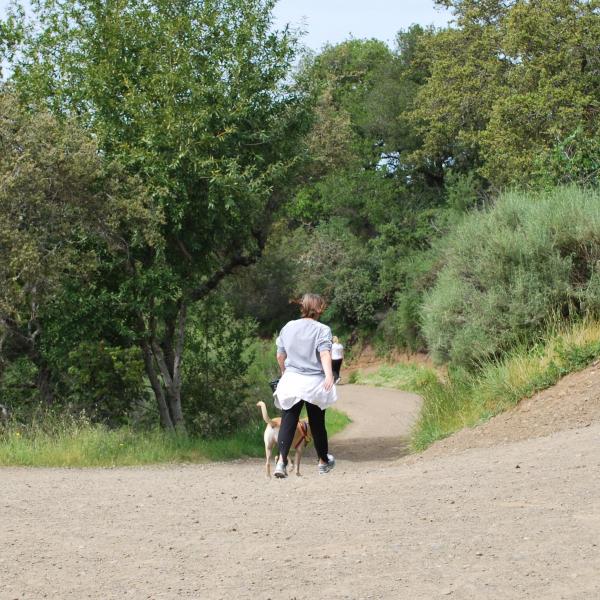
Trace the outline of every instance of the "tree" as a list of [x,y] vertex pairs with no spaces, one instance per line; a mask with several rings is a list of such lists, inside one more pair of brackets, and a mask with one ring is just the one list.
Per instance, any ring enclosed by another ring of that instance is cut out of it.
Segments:
[[431,76],[419,93],[412,120],[423,139],[423,147],[415,151],[414,159],[423,163],[437,162],[443,170],[450,168],[458,174],[474,170],[495,187],[504,187],[511,184],[528,184],[544,172],[542,156],[547,160],[558,146],[578,132],[577,139],[584,147],[597,137],[600,102],[600,81],[598,77],[600,22],[598,3],[581,0],[514,0],[445,0],[438,3],[454,8],[457,27],[443,31],[425,41],[422,52],[430,58]]
[[131,255],[118,276],[120,302],[128,307],[128,326],[143,352],[146,371],[158,402],[162,425],[167,428],[185,429],[181,398],[181,366],[188,306],[209,294],[221,280],[237,268],[255,262],[265,243],[270,223],[285,198],[284,189],[295,162],[298,135],[302,132],[305,120],[302,95],[284,83],[295,53],[295,39],[288,31],[276,32],[271,29],[272,0],[138,0],[101,2],[97,0],[35,1],[32,6],[39,25],[28,34],[14,65],[14,80],[23,98],[32,103],[44,103],[59,115],[74,115],[93,132],[104,154],[121,162],[146,185],[152,205],[163,215],[160,246],[146,246]]
[[[373,88],[377,75],[392,59],[392,54],[386,44],[378,40],[351,40],[332,46],[327,47],[309,63],[305,65],[305,71],[301,76],[301,80],[308,81],[308,85],[315,90],[319,98],[315,123],[316,139],[312,138],[311,148],[316,159],[320,161],[322,153],[326,166],[348,166],[372,168],[379,160],[380,150],[376,141],[364,127],[366,117],[367,99]],[[331,147],[332,141],[338,141],[338,145]],[[337,155],[337,163],[330,158]]]
[[499,95],[494,105],[490,120],[482,139],[482,149],[485,162],[482,174],[498,185],[505,185],[515,182],[526,184],[546,167],[536,162],[540,155],[547,157],[566,138],[580,129],[579,146],[584,147],[597,139],[600,132],[598,117],[600,110],[600,45],[600,16],[598,3],[579,0],[541,0],[534,2],[516,2],[504,18],[502,48],[511,66],[507,81],[510,93]]
[[500,32],[493,26],[485,26],[476,21],[467,23],[456,29],[448,29],[424,39],[419,51],[431,72],[425,84],[419,89],[410,118],[411,123],[423,143],[412,152],[411,160],[436,172],[439,180],[443,181],[445,168],[452,167],[455,172],[465,173],[481,166],[481,135],[490,119],[494,103],[503,92],[505,73],[509,66],[507,62],[498,57]]
[[[60,122],[46,111],[35,113],[26,112],[7,89],[2,88],[0,95],[0,366],[13,355],[27,357],[36,365],[39,397],[51,402],[48,365],[39,346],[45,324],[41,316],[47,304],[59,295],[67,278],[82,284],[99,267],[101,247],[123,260],[132,245],[143,242],[150,247],[157,241],[152,232],[155,219],[145,204],[142,187],[115,164],[109,164],[102,158],[94,141],[71,120]],[[122,239],[134,230],[139,239],[127,245]]]

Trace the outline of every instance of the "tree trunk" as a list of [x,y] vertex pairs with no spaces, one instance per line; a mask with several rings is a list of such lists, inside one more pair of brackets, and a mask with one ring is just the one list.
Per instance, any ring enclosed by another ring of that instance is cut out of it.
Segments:
[[151,348],[145,339],[141,345],[143,354],[146,373],[149,379],[157,401],[160,417],[162,427],[167,430],[173,430],[174,426],[172,421],[162,385],[157,374],[154,363],[154,359]]
[[50,377],[50,370],[43,360],[38,363],[38,372],[36,381],[36,385],[41,399],[44,404],[49,406],[49,405],[53,404],[54,399]]
[[181,397],[181,366],[184,343],[187,312],[187,305],[182,301],[178,307],[176,323],[166,323],[166,335],[161,345],[156,336],[155,318],[151,318],[150,323],[149,339],[142,342],[146,372],[149,378],[158,404],[161,417],[161,424],[164,428],[182,433],[186,432],[185,421],[182,408]]

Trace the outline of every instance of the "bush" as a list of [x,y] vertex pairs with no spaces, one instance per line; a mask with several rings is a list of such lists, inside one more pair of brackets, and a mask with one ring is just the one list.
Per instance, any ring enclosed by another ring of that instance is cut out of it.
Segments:
[[561,140],[551,149],[539,156],[537,168],[539,173],[537,179],[542,183],[567,183],[588,186],[592,185],[597,186],[600,182],[600,141],[597,134],[588,134],[580,125],[572,134]]
[[231,433],[254,416],[256,410],[248,401],[248,384],[245,378],[249,367],[253,360],[252,341],[255,330],[255,322],[248,320],[236,320],[231,307],[218,298],[213,298],[194,310],[188,317],[188,336],[183,358],[182,399],[184,411],[188,418],[189,431],[193,434],[210,437]]
[[144,367],[140,349],[136,347],[129,348],[115,347],[101,342],[83,342],[68,354],[69,364],[67,368],[65,397],[73,409],[85,411],[93,422],[100,422],[114,427],[128,422],[131,410],[136,406],[144,403],[148,395],[148,389],[145,382]]
[[6,363],[0,375],[0,402],[8,407],[11,413],[19,419],[23,419],[39,401],[39,395],[36,383],[38,372],[36,365],[29,359],[25,357],[22,357]]
[[393,305],[379,325],[376,333],[375,342],[381,349],[389,351],[394,348],[401,348],[411,352],[426,350],[426,343],[421,330],[421,317],[420,312],[425,291],[433,286],[435,280],[436,256],[435,251],[427,250],[422,250],[408,254],[397,261],[396,270],[398,279],[397,285],[400,289],[393,297]]
[[295,295],[300,296],[307,291],[322,294],[328,301],[329,307],[323,317],[324,321],[339,329],[359,327],[374,327],[376,320],[376,313],[383,300],[377,282],[377,270],[361,239],[349,231],[348,222],[341,218],[334,218],[330,222],[321,224],[309,233],[298,230],[294,235],[296,241],[292,242],[299,250],[295,265],[296,272]]
[[530,344],[553,319],[597,315],[599,310],[598,293],[600,286],[600,193],[563,186],[551,192],[533,194],[515,193],[504,194],[492,209],[470,215],[444,240],[440,250],[444,262],[434,287],[426,296],[422,310],[423,330],[434,359],[470,368],[484,361],[498,356],[520,343]]

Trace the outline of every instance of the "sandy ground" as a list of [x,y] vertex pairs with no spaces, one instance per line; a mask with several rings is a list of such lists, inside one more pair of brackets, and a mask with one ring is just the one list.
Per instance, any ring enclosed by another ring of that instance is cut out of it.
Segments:
[[398,459],[406,450],[405,436],[418,409],[417,396],[365,387],[340,386],[341,406],[355,422],[330,444],[339,461],[335,471],[320,477],[310,456],[306,458],[303,478],[265,480],[261,460],[221,464],[101,470],[0,469],[0,600],[111,598],[170,599],[400,599],[600,599],[600,424],[596,421],[573,423],[571,429],[552,428],[544,437],[503,440],[489,447],[438,449],[422,457]]

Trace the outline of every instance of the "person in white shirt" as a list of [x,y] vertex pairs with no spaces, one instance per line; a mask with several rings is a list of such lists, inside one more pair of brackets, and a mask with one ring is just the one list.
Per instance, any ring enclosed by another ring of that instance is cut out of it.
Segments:
[[328,451],[328,441],[325,423],[325,409],[337,401],[337,397],[332,368],[331,353],[332,339],[330,327],[317,321],[325,308],[325,303],[321,297],[315,294],[304,294],[301,303],[301,318],[289,322],[282,328],[276,341],[277,351],[277,359],[282,375],[274,392],[275,406],[282,410],[282,419],[278,437],[279,457],[274,473],[275,477],[282,478],[287,476],[287,459],[302,407],[306,408],[312,435],[319,460],[318,473],[327,473],[335,466],[335,459]]
[[340,374],[341,365],[343,360],[344,354],[344,347],[339,341],[338,336],[333,336],[333,340],[331,353],[332,361],[332,367],[335,383],[339,383],[341,379]]

